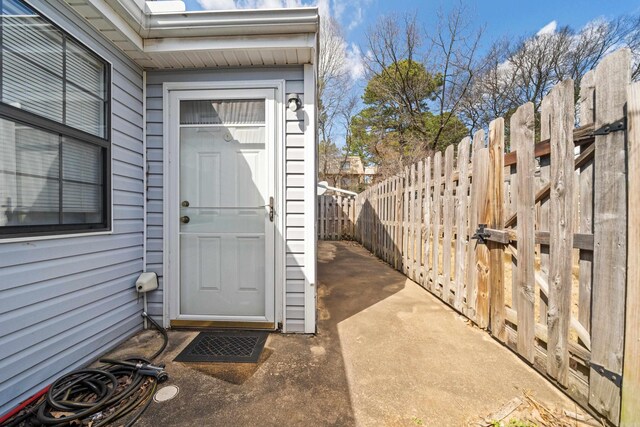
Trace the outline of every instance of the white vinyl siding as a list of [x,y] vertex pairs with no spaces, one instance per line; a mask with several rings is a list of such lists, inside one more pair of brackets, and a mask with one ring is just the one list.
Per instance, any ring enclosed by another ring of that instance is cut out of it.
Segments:
[[[134,283],[143,266],[143,206],[144,200],[142,134],[142,71],[59,0],[50,0],[46,2],[33,2],[43,14],[82,41],[112,64],[112,129],[113,233],[100,235],[81,235],[73,237],[0,243],[0,394],[0,415],[67,372],[86,364],[141,329],[141,304],[134,289]],[[79,167],[68,172],[87,181],[94,179]]]

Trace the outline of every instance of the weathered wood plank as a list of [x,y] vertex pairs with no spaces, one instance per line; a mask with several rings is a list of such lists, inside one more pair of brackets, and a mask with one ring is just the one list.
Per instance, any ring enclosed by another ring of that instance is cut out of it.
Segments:
[[[536,203],[539,203],[539,216],[537,220],[537,231],[549,232],[549,210],[550,204],[549,200],[550,178],[550,166],[551,158],[548,154],[539,157],[540,173],[539,181],[541,186],[536,195],[541,194],[542,190],[546,190],[544,196],[536,197]],[[550,116],[551,114],[550,97],[546,97],[542,101],[540,108],[541,115],[540,132],[541,139],[548,139],[550,136]],[[549,273],[549,263],[550,257],[548,241],[539,245],[540,259],[540,267],[541,273],[548,281]],[[538,295],[539,301],[539,323],[546,325],[547,323],[548,299],[546,295],[539,291]]]
[[[476,241],[475,250],[475,262],[472,267],[475,278],[474,283],[476,287],[476,300],[475,321],[478,326],[486,329],[489,325],[489,251],[486,245]],[[475,213],[472,213],[476,220],[475,225],[487,222],[489,208],[488,204],[489,182],[489,149],[484,147],[477,150],[474,154],[473,180],[475,185],[473,190],[475,194]],[[481,143],[484,146],[484,134]]]
[[403,235],[402,245],[403,261],[403,271],[406,276],[409,272],[408,243],[409,239],[408,220],[409,198],[409,187],[410,183],[409,178],[409,168],[405,167],[404,173],[403,188],[404,192],[403,199],[403,215],[402,219]]
[[411,182],[409,194],[409,214],[408,218],[409,222],[409,245],[408,249],[410,266],[409,267],[409,272],[408,276],[415,281],[416,263],[416,249],[415,245],[416,241],[415,237],[416,233],[416,226],[417,224],[415,219],[416,215],[416,203],[415,199],[416,185],[416,165],[414,162],[410,167],[410,182]]
[[422,262],[423,253],[422,248],[423,248],[422,237],[422,201],[424,185],[423,166],[423,162],[419,161],[417,165],[417,196],[415,204],[414,230],[415,234],[414,246],[416,254],[416,261],[414,265],[414,273],[415,277],[414,280],[419,284],[421,280]]
[[636,218],[640,218],[640,83],[636,82],[629,87],[628,92],[628,168],[628,217],[636,219],[628,221],[627,229],[628,233],[627,286],[626,321],[624,355],[623,381],[620,425],[623,427],[640,426],[640,330],[638,326],[640,322],[640,250],[640,223]]
[[567,80],[555,86],[550,93],[553,113],[550,123],[551,157],[550,182],[551,187],[550,202],[550,241],[549,286],[547,323],[549,332],[547,373],[561,384],[567,386],[569,366],[569,354],[568,347],[572,285],[573,196],[574,172],[573,162],[574,156],[573,134],[574,118],[574,98],[573,81]]
[[326,239],[325,231],[326,229],[326,225],[325,204],[325,196],[324,195],[319,198],[319,214],[321,218],[321,239]]
[[[514,159],[513,164],[509,164],[505,166],[504,171],[506,184],[508,184],[508,199],[505,199],[505,211],[508,217],[517,218],[517,188],[518,184],[516,175],[517,171],[515,154],[517,147],[513,140],[510,140],[509,149],[509,155],[513,155]],[[511,256],[511,307],[515,309],[516,307],[517,295],[517,290],[515,276],[517,269],[517,261],[515,256]]]
[[451,304],[451,265],[452,267],[451,255],[453,230],[453,183],[454,153],[454,145],[449,145],[445,151],[444,186],[443,209],[443,239],[442,243],[443,279],[443,291],[442,298],[447,304]]
[[534,186],[535,162],[533,149],[534,145],[534,108],[532,103],[527,103],[520,107],[511,118],[511,141],[518,149],[517,177],[519,191],[517,197],[517,208],[518,224],[517,228],[518,252],[517,268],[514,277],[516,291],[516,298],[514,302],[517,312],[518,325],[517,336],[517,348],[520,355],[531,363],[534,363],[535,349],[535,314],[534,310],[535,302],[535,240],[534,236],[535,226],[534,222],[535,206]]
[[431,237],[432,223],[431,225],[432,217],[432,188],[431,184],[432,180],[432,175],[431,158],[427,158],[425,161],[425,184],[424,207],[423,212],[424,218],[423,233],[424,235],[423,240],[424,262],[424,279],[423,286],[430,289],[429,280],[430,269],[432,265],[431,260]]
[[433,203],[432,207],[433,211],[432,232],[432,255],[433,259],[432,264],[432,276],[431,291],[440,295],[439,279],[439,262],[440,252],[439,248],[440,234],[441,208],[441,193],[442,171],[442,152],[436,152],[434,159],[433,192]]
[[[593,160],[588,160],[579,170],[579,207],[580,213],[579,232],[585,234],[593,234]],[[589,332],[591,319],[591,296],[593,252],[588,250],[579,250],[579,321]],[[591,70],[584,75],[581,81],[579,100],[580,121],[581,125],[593,124],[594,120],[595,71]],[[581,146],[581,153],[585,152],[586,146]]]
[[342,238],[343,224],[343,198],[340,194],[337,197],[337,224],[338,222],[337,231],[337,240],[341,240]]
[[[487,223],[491,228],[500,229],[504,228],[504,166],[503,162],[504,156],[504,121],[501,117],[491,122],[489,126],[489,182]],[[504,283],[504,244],[492,241],[488,241],[487,246],[489,253],[490,314],[490,326],[492,334],[499,340],[504,342],[506,339],[505,318]]]
[[[595,144],[590,145],[585,147],[578,157],[576,157],[574,162],[575,168],[579,168],[586,164],[593,156],[595,149]],[[550,188],[549,184],[547,184],[536,192],[536,203],[544,200],[549,197],[550,192]],[[506,220],[505,227],[511,227],[517,224],[517,218],[515,214]],[[541,160],[541,166],[542,164],[542,159]]]
[[[622,374],[622,367],[625,308],[627,224],[626,157],[625,132],[613,132],[608,135],[596,136],[595,144],[596,148],[594,163],[594,237],[591,332],[592,336],[592,362],[614,373]],[[627,101],[627,86],[630,81],[630,50],[621,49],[604,58],[597,68],[595,73],[596,109],[595,129],[623,118]],[[620,391],[617,386],[592,368],[590,372],[590,405],[615,424],[619,422],[620,400]]]
[[395,200],[396,198],[395,215],[395,235],[396,259],[395,266],[396,270],[402,270],[403,255],[401,249],[403,248],[402,235],[402,225],[403,203],[403,194],[402,181],[401,177],[396,177],[395,180],[396,193]]
[[470,137],[466,137],[458,144],[458,155],[457,166],[459,174],[458,183],[458,187],[456,193],[456,209],[457,213],[456,236],[456,245],[455,293],[454,306],[457,310],[462,311],[467,267],[466,263],[467,259],[466,253],[468,244],[467,227],[468,198],[469,184],[468,176],[469,162],[469,157],[471,142]]
[[[478,153],[482,148],[484,144],[484,130],[478,130],[473,137],[471,170],[472,178],[470,192],[470,200],[468,218],[468,232],[469,238],[473,235],[478,227],[478,215],[479,195],[482,190],[481,186],[482,184],[481,179],[475,179],[481,176],[479,169],[479,157]],[[476,321],[477,302],[478,296],[476,266],[478,241],[470,239],[467,252],[467,288],[466,315],[472,320]]]
[[[593,134],[594,128],[593,123],[573,129],[574,141],[574,145],[578,146],[591,144],[594,140]],[[540,157],[545,156],[550,154],[550,142],[548,136],[542,136],[545,132],[541,132],[541,140],[539,143],[535,144],[534,151],[534,157]],[[509,166],[517,162],[517,152],[514,150],[504,155],[505,166]],[[541,123],[541,131],[545,129],[545,123]],[[542,110],[542,103],[541,105],[541,112]]]

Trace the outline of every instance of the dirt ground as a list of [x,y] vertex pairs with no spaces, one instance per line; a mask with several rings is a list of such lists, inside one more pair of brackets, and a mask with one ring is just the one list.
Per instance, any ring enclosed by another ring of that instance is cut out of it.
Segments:
[[[477,425],[516,398],[528,395],[545,407],[561,408],[571,412],[581,412],[578,407],[507,349],[467,322],[422,288],[370,254],[359,245],[348,242],[320,242],[318,272],[318,332],[316,336],[271,334],[258,364],[189,364],[172,361],[197,333],[190,331],[170,331],[170,345],[161,357],[171,377],[168,383],[179,386],[180,392],[175,399],[161,403],[153,403],[137,425],[148,426],[452,426]],[[159,342],[154,332],[146,331],[133,338],[115,352],[114,356],[129,354],[150,354]]]

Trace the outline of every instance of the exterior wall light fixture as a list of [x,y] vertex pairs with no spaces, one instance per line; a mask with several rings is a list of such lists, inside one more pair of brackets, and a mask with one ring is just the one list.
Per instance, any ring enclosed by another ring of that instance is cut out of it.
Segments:
[[302,103],[300,99],[298,94],[290,94],[287,101],[289,110],[293,112],[297,111],[302,107]]

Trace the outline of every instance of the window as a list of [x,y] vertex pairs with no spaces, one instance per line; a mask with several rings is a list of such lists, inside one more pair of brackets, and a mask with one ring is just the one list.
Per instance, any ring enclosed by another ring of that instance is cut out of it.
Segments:
[[1,0],[0,26],[0,237],[13,237],[87,231],[108,230],[110,222],[110,196],[109,67],[106,62],[46,19],[21,0]]
[[345,160],[342,164],[341,169],[344,172],[349,172],[351,168],[351,164],[349,160]]

